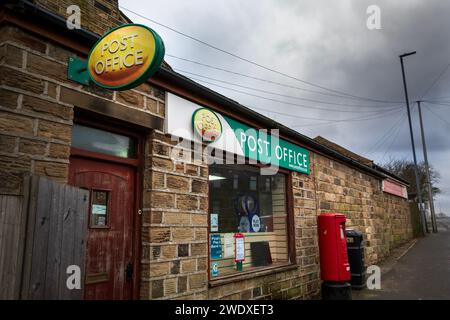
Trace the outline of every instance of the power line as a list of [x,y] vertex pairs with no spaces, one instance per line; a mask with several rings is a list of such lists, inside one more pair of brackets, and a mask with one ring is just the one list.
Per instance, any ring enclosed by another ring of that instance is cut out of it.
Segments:
[[194,41],[213,49],[228,55],[242,61],[253,65],[265,70],[278,74],[290,79],[295,80],[308,85],[328,91],[352,97],[364,100],[376,102],[386,102],[386,100],[382,100],[364,97],[357,96],[346,92],[328,88],[324,86],[313,83],[290,75],[285,73],[263,65],[246,58],[244,58],[238,55],[220,48],[214,45],[212,45],[204,41],[180,31],[166,25],[144,16],[136,12],[122,6],[120,6],[121,9],[129,12],[141,18],[149,21],[160,26]]
[[446,65],[432,83],[424,92],[424,93],[420,99],[421,101],[426,95],[434,86],[441,78],[446,72],[450,66],[450,63]]
[[[309,117],[299,116],[292,114],[285,113],[259,107],[257,107],[249,105],[244,105],[247,107],[252,109],[256,109],[271,113],[277,114],[285,116],[299,119],[319,121],[340,122],[348,122],[363,121],[377,119],[382,118],[386,116],[395,114],[401,111],[396,110],[394,111],[383,111],[369,117],[348,118],[346,119],[328,119]],[[320,123],[318,124],[310,124],[313,125],[321,125]],[[326,123],[321,123],[324,124]]]
[[441,96],[439,97],[430,98],[427,100],[420,100],[422,101],[426,101],[424,102],[429,101],[436,101],[442,99],[449,99],[450,97],[450,96]]
[[[396,133],[395,133],[393,138],[389,146],[384,153],[382,157],[378,162],[378,163],[382,163],[384,161],[385,157],[387,154],[391,149],[403,127],[404,126],[398,126],[397,129]],[[407,117],[402,118],[403,119]]]
[[[293,106],[312,109],[316,110],[320,110],[336,112],[355,113],[370,113],[372,114],[378,112],[376,111],[361,111],[357,112],[353,110],[339,110],[328,108],[318,107],[292,103],[258,95],[243,91],[231,88],[213,83],[200,79],[193,77],[191,77],[191,79],[204,83],[211,85],[228,90],[251,96],[270,101],[288,105]],[[399,107],[393,107],[390,109],[385,110],[385,111],[389,111],[397,109]]]
[[428,110],[437,118],[445,123],[450,126],[450,122],[446,120],[446,119],[442,117],[438,114],[436,113],[430,108],[426,105],[425,104],[425,108],[427,108],[427,110]]
[[421,102],[424,102],[435,105],[440,106],[448,106],[446,107],[450,106],[450,101],[442,101],[438,102],[426,100],[425,100]]
[[[166,54],[166,56],[177,59],[183,61],[198,65],[208,68],[247,78],[273,84],[280,86],[298,90],[315,94],[353,100],[361,100],[361,99],[340,95],[329,93],[322,92],[314,90],[304,88],[291,85],[270,80],[263,78],[253,76],[234,71],[219,67],[214,66],[197,61],[192,60],[190,59],[184,58],[169,54]],[[376,102],[379,103],[400,103],[400,101],[387,101],[385,102]]]
[[[331,102],[312,99],[295,96],[287,95],[260,89],[239,84],[221,80],[214,78],[202,75],[188,71],[174,68],[175,71],[207,79],[227,84],[234,86],[251,90],[264,93],[275,95],[288,98],[293,99],[312,102],[317,103],[333,105],[338,106],[342,106],[364,108],[376,108],[395,107],[393,106],[371,106],[350,104]],[[366,113],[372,113],[373,111],[359,111],[356,112]],[[203,81],[206,83],[210,83],[204,80],[197,80],[199,81]],[[334,109],[322,109],[327,110],[335,111]],[[347,112],[355,112],[357,111],[352,110]],[[191,78],[194,79],[196,78]],[[343,110],[338,110],[341,111]]]
[[401,122],[401,121],[405,119],[405,116],[400,116],[396,122],[386,131],[385,132],[368,150],[366,153],[366,154],[370,156],[371,155],[381,147],[387,140],[390,134],[394,132],[395,128],[399,126]]
[[401,111],[391,111],[389,112],[382,112],[382,114],[383,115],[379,114],[377,116],[361,118],[357,118],[338,120],[326,120],[326,122],[319,123],[313,124],[304,124],[292,125],[291,127],[295,128],[298,127],[315,127],[334,124],[339,123],[357,122],[361,122],[385,118],[385,117],[394,115],[400,112]]

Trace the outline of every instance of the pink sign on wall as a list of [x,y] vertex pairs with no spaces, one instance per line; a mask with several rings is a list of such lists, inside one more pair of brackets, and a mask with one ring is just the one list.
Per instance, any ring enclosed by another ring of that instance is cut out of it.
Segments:
[[408,198],[406,186],[400,184],[391,180],[383,180],[382,183],[382,189],[384,192],[392,194],[406,199]]

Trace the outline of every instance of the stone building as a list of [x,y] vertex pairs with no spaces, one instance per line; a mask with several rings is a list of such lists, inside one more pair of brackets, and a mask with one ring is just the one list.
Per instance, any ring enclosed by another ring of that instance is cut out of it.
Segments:
[[[309,299],[320,295],[320,272],[316,217],[323,212],[339,212],[347,215],[347,226],[363,231],[366,241],[366,265],[375,264],[388,255],[392,248],[412,237],[409,204],[403,195],[391,190],[404,190],[407,182],[380,169],[371,162],[322,138],[311,139],[255,112],[177,73],[164,63],[155,75],[136,88],[124,91],[105,90],[93,84],[83,85],[67,79],[69,58],[86,59],[91,48],[101,35],[116,26],[131,22],[119,10],[117,0],[61,1],[52,0],[12,1],[0,9],[0,194],[20,196],[23,192],[23,177],[27,174],[45,176],[55,181],[89,189],[91,199],[87,262],[94,260],[91,235],[107,230],[119,211],[125,212],[130,223],[118,235],[135,272],[131,287],[125,292],[123,279],[111,284],[107,280],[89,282],[90,270],[86,270],[85,298],[164,299]],[[233,134],[232,128],[278,129],[280,143],[286,146],[280,154],[288,162],[276,175],[266,176],[261,174],[261,159],[251,156],[251,139],[259,136],[245,135],[249,144],[236,154],[221,146],[233,159],[241,157],[244,162],[236,165],[207,163],[195,154],[204,152],[209,145],[196,135],[192,126],[193,112],[199,109],[211,112],[221,121],[222,137]],[[66,26],[67,6],[79,3],[82,16],[81,30],[68,30]],[[245,235],[244,260],[240,270],[235,262],[234,235],[238,232]],[[123,275],[127,262],[123,259],[103,272]],[[189,150],[191,142],[200,141],[200,151]],[[290,160],[298,162],[289,170]]]

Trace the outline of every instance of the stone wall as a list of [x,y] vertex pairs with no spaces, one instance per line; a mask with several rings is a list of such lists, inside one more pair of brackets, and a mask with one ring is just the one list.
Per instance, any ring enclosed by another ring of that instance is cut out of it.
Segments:
[[316,171],[318,210],[318,214],[326,212],[337,212],[345,214],[347,218],[347,227],[352,227],[364,233],[366,242],[365,252],[367,265],[377,263],[388,255],[391,249],[406,240],[412,238],[411,218],[408,202],[404,199],[385,193],[381,191],[381,180],[359,171],[348,166],[320,155],[316,155],[313,165]]
[[177,148],[177,152],[173,152],[175,146],[178,142],[160,132],[154,132],[149,138],[146,149],[146,166],[144,180],[144,200],[142,240],[142,270],[141,299],[172,299],[176,298],[189,299],[207,299],[208,279],[208,167],[200,161],[188,160],[189,154]]
[[[306,175],[294,172],[292,173],[293,203],[295,234],[296,262],[299,268],[298,271],[301,288],[301,298],[313,298],[320,294],[320,269],[317,226],[317,206],[315,178],[317,174],[315,166],[311,166],[310,171],[310,175]],[[316,160],[316,155],[310,151],[310,163],[313,164]]]

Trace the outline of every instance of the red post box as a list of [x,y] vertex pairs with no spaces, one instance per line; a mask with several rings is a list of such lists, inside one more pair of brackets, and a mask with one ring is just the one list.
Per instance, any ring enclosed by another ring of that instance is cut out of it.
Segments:
[[337,213],[326,213],[318,216],[318,223],[319,245],[320,255],[321,277],[323,281],[342,282],[349,281],[351,278],[350,269],[347,252],[347,248],[345,226],[346,219],[345,215]]

